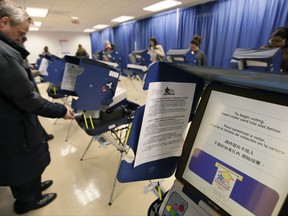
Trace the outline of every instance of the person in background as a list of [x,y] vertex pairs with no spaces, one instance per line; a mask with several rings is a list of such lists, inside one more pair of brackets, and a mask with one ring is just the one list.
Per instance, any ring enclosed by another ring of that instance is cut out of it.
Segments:
[[155,37],[151,37],[149,41],[148,54],[149,52],[151,62],[162,61],[163,61],[163,60],[165,56],[164,50],[163,50],[162,46],[158,44],[156,39]]
[[115,46],[112,44],[111,44],[109,40],[105,40],[104,45],[104,49],[102,53],[103,53],[103,61],[109,61],[111,57],[110,53],[111,54],[115,49]]
[[46,46],[45,46],[42,52],[42,54],[43,56],[48,55],[50,56],[51,54],[49,51],[48,47]]
[[24,9],[15,3],[9,0],[0,0],[0,78],[2,85],[0,85],[0,182],[0,186],[9,186],[13,195],[16,200],[14,203],[14,211],[18,214],[23,214],[29,211],[41,208],[49,204],[57,197],[56,193],[41,194],[44,190],[51,186],[51,181],[46,184],[45,182],[41,183],[41,176],[45,169],[50,163],[50,156],[48,143],[43,137],[43,130],[38,119],[38,115],[45,117],[54,118],[74,119],[74,114],[61,104],[51,102],[41,97],[34,89],[34,84],[28,77],[24,61],[30,53],[21,45],[23,36],[28,32],[30,24],[32,20]]
[[261,47],[262,48],[281,48],[281,68],[282,72],[288,72],[288,27],[279,27],[274,30],[271,35],[270,38],[268,45]]
[[113,48],[109,40],[105,40],[104,43],[104,51],[113,51]]
[[[34,79],[34,77],[39,76],[41,72],[34,70],[34,67],[30,65],[27,59],[24,59],[24,66],[27,72],[29,79],[33,82],[34,86],[34,90],[38,93],[40,94],[40,92]],[[44,139],[47,141],[53,140],[54,136],[53,134],[48,134],[44,128],[41,124],[39,121],[39,123],[43,130]],[[25,34],[22,38],[22,44],[25,49],[25,45],[24,45],[27,40],[27,36],[26,38]]]
[[79,57],[89,57],[89,56],[87,52],[82,46],[80,43],[78,46],[78,51],[77,49],[76,56]]
[[191,49],[194,54],[195,59],[198,66],[206,66],[207,64],[207,58],[204,52],[199,48],[202,40],[200,36],[199,35],[195,35],[191,41]]

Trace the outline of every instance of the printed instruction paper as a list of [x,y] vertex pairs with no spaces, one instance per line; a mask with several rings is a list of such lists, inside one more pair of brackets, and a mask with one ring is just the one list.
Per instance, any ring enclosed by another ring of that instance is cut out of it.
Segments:
[[151,83],[150,82],[146,103],[140,135],[138,143],[138,147],[135,159],[134,167],[138,166],[145,163],[157,160],[181,155],[184,138],[184,133],[187,126],[191,110],[196,84],[194,83],[159,82]]
[[48,68],[49,63],[48,59],[44,58],[42,58],[41,61],[40,65],[38,70],[42,76],[48,76],[47,68]]
[[67,63],[66,63],[63,76],[61,87],[61,89],[65,90],[74,91],[77,77],[79,75],[84,71],[84,68],[82,68],[75,64]]

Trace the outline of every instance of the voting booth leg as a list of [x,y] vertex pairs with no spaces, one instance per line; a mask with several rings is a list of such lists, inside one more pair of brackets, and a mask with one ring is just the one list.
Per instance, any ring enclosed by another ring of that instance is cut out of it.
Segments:
[[123,155],[125,152],[124,150],[120,150],[121,152],[121,153],[117,169],[117,173],[116,173],[112,189],[111,196],[110,194],[109,206],[112,205],[112,201],[114,193],[114,190],[116,186],[118,173],[120,168],[121,163],[123,156]]
[[135,90],[137,90],[136,85],[135,85],[131,76],[132,75],[128,75],[128,77],[133,86]]
[[135,84],[136,81],[136,85],[139,81],[141,84],[141,88],[143,87],[144,83],[142,79],[141,79],[139,75],[133,75],[135,76],[128,75],[128,79],[129,79],[131,84],[132,84],[134,89],[137,91],[139,91],[139,84],[137,87]]
[[54,124],[55,126],[58,120],[58,118],[56,118],[54,122]]
[[81,161],[82,161],[85,155],[88,150],[94,139],[94,137],[93,135],[86,149],[85,150],[85,151],[80,160]]
[[66,137],[65,141],[67,142],[69,137],[70,132],[73,120],[74,119],[72,119],[69,125],[68,131]]
[[[115,146],[120,153],[120,157],[118,165],[117,170],[114,181],[110,198],[109,203],[109,205],[112,205],[112,201],[116,184],[117,182],[117,177],[121,166],[121,162],[125,155],[128,151],[129,150],[129,146],[127,144],[130,133],[130,131],[132,126],[131,122],[128,127],[123,128],[119,130],[118,131],[123,131],[125,132],[124,139],[125,139],[123,143],[123,139],[122,141],[121,136],[119,137],[117,136],[118,143],[117,147],[115,144]],[[113,131],[110,131],[115,134],[115,132],[117,133],[117,130]]]
[[109,205],[112,205],[112,201],[114,193],[115,188],[117,183],[117,178],[119,171],[122,159],[123,159],[124,155],[127,151],[127,147],[126,149],[124,145],[122,148],[123,149],[119,149],[117,150],[121,152],[121,153],[117,169],[117,173],[116,173],[112,189],[109,202]]

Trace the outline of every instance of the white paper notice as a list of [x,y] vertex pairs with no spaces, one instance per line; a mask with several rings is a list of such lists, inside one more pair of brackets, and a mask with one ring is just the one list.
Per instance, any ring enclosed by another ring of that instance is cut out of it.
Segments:
[[48,68],[49,63],[48,59],[44,58],[42,58],[41,61],[38,71],[39,71],[41,75],[46,76],[48,76],[47,68]]
[[174,156],[180,156],[181,154],[184,140],[183,135],[187,126],[191,110],[196,84],[194,83],[159,82],[151,83],[150,82],[146,103],[140,135],[138,143],[137,153],[136,154],[134,167],[138,166],[144,163]]
[[62,81],[61,85],[61,89],[65,90],[74,91],[75,87],[76,80],[78,75],[79,75],[84,72],[84,68],[82,68],[77,65],[69,63],[66,63],[65,67]]

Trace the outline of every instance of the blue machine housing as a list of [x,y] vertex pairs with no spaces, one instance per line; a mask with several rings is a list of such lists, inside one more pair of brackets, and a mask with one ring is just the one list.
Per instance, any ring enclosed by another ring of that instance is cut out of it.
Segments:
[[142,50],[137,50],[133,51],[130,55],[129,53],[130,59],[131,64],[141,65],[142,66],[146,66],[148,67],[151,62],[150,59],[150,55],[148,54],[148,50],[146,49]]
[[170,49],[166,54],[167,61],[170,62],[181,63],[185,64],[196,65],[196,61],[193,54],[191,49]]
[[234,52],[232,59],[237,61],[234,64],[234,68],[237,68],[241,70],[252,70],[262,72],[260,71],[273,72],[280,72],[281,70],[280,66],[281,64],[281,50],[280,48],[276,48],[270,49],[272,48],[256,49],[249,49],[237,48]]

